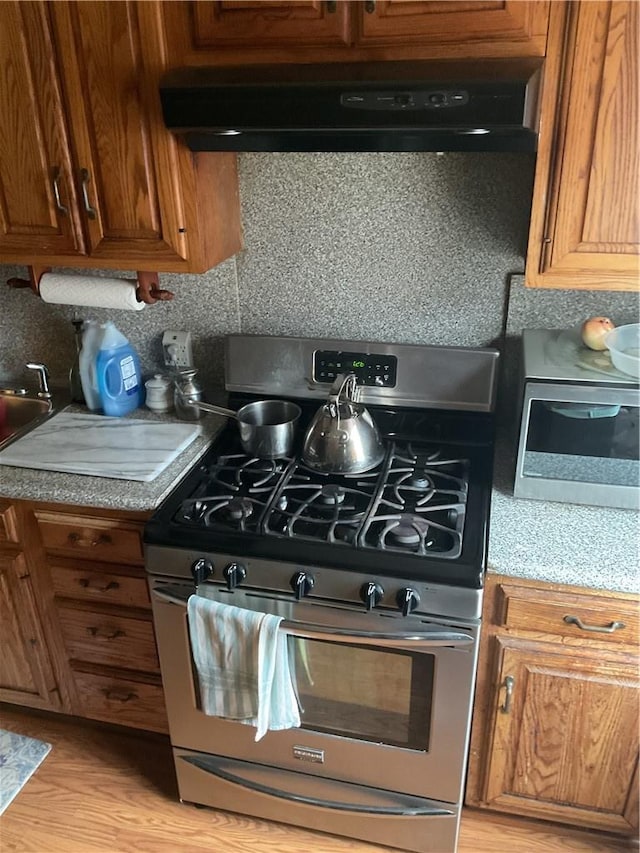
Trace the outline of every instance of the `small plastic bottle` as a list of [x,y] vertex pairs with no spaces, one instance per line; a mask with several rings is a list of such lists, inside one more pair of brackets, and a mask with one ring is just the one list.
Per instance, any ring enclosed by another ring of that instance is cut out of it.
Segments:
[[95,364],[102,331],[97,322],[93,320],[87,320],[84,324],[82,346],[79,357],[79,368],[82,389],[87,407],[92,411],[99,411],[102,405],[97,383],[95,368]]
[[95,363],[98,389],[104,414],[111,416],[122,416],[140,407],[143,402],[142,380],[139,357],[135,349],[117,328],[111,320],[101,326],[102,334]]

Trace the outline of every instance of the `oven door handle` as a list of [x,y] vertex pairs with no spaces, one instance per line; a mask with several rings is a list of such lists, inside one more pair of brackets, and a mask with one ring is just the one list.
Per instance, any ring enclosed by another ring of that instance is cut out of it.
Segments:
[[[289,636],[311,640],[339,642],[355,642],[366,645],[375,645],[383,642],[386,648],[404,648],[418,646],[422,649],[430,647],[450,646],[466,646],[474,644],[474,637],[458,630],[421,630],[417,629],[388,631],[368,631],[339,626],[332,627],[320,626],[314,624],[283,619],[279,628]],[[155,588],[151,594],[161,601],[186,608],[188,599]]]
[[[291,791],[273,786],[248,776],[253,768],[243,762],[232,762],[246,771],[244,776],[221,765],[231,763],[213,756],[199,757],[188,755],[178,755],[180,759],[231,784],[267,795],[293,802],[334,810],[384,815],[407,816],[448,816],[456,813],[452,810],[444,808],[441,804],[407,795],[396,794],[394,798],[396,802],[389,806],[378,803],[356,802],[352,800],[345,802],[330,800],[299,792]],[[280,771],[278,775],[285,781],[296,774],[291,771]]]

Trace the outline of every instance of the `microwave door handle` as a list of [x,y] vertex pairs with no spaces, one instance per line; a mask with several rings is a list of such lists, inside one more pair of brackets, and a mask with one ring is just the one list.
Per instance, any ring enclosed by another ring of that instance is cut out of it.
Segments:
[[[347,627],[321,628],[312,624],[283,620],[279,628],[289,636],[312,640],[338,642],[354,642],[367,645],[378,645],[382,641],[387,648],[403,648],[419,646],[420,648],[444,646],[463,646],[473,644],[474,640],[472,636],[456,630],[422,631],[416,630],[388,632],[372,631],[354,631]],[[153,595],[164,602],[186,608],[188,597],[177,596],[167,592],[155,589]]]

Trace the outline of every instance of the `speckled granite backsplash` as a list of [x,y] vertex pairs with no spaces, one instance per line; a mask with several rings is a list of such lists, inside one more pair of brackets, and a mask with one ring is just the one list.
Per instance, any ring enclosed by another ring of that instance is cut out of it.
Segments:
[[[509,296],[510,274],[523,272],[534,165],[533,155],[476,153],[408,154],[245,154],[238,157],[245,250],[204,275],[161,275],[162,285],[176,292],[174,301],[145,308],[142,312],[77,309],[80,315],[113,320],[139,351],[146,374],[161,367],[161,335],[166,328],[192,330],[195,360],[206,388],[223,387],[222,336],[233,332],[285,334],[433,344],[500,345],[505,327],[511,337],[526,326],[562,326],[594,313],[610,313],[617,324],[637,314],[635,295],[526,290],[517,274]],[[28,291],[3,288],[0,318],[0,381],[34,382],[24,371],[24,362],[34,360],[47,362],[55,382],[64,384],[74,353],[72,307],[45,304]],[[25,268],[0,266],[1,279],[26,275]],[[507,363],[513,364],[515,355],[507,340]],[[115,272],[95,270],[91,273],[112,276]]]
[[[532,155],[500,154],[248,154],[239,157],[245,250],[207,274],[196,276],[161,275],[162,285],[176,292],[174,301],[145,308],[142,312],[80,310],[80,315],[113,320],[139,350],[147,373],[159,364],[161,332],[167,328],[192,330],[195,357],[205,384],[222,386],[221,337],[230,332],[276,333],[443,344],[482,345],[494,342],[501,336],[508,274],[523,271],[533,171]],[[74,352],[71,307],[44,304],[27,291],[3,289],[0,319],[0,380],[21,374],[25,360],[44,360],[58,379],[63,382]],[[2,279],[25,274],[24,268],[1,267]]]

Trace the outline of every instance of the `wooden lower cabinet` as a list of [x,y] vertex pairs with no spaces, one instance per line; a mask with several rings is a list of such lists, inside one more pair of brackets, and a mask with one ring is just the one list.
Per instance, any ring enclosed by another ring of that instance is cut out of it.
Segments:
[[489,576],[474,718],[466,802],[470,805],[627,835],[638,834],[638,779],[640,674],[638,668],[637,630],[638,602],[632,597]]
[[[83,717],[159,732],[168,731],[160,671],[143,559],[142,537],[145,515],[58,505],[17,502],[11,508],[0,506],[7,544],[0,544],[0,581],[1,589],[0,611],[3,653],[0,657],[0,700],[51,709]],[[24,542],[24,554],[17,545]]]
[[25,558],[22,551],[9,552],[3,550],[0,554],[0,685],[0,700],[46,709],[60,709],[61,703],[38,611],[36,596]]

